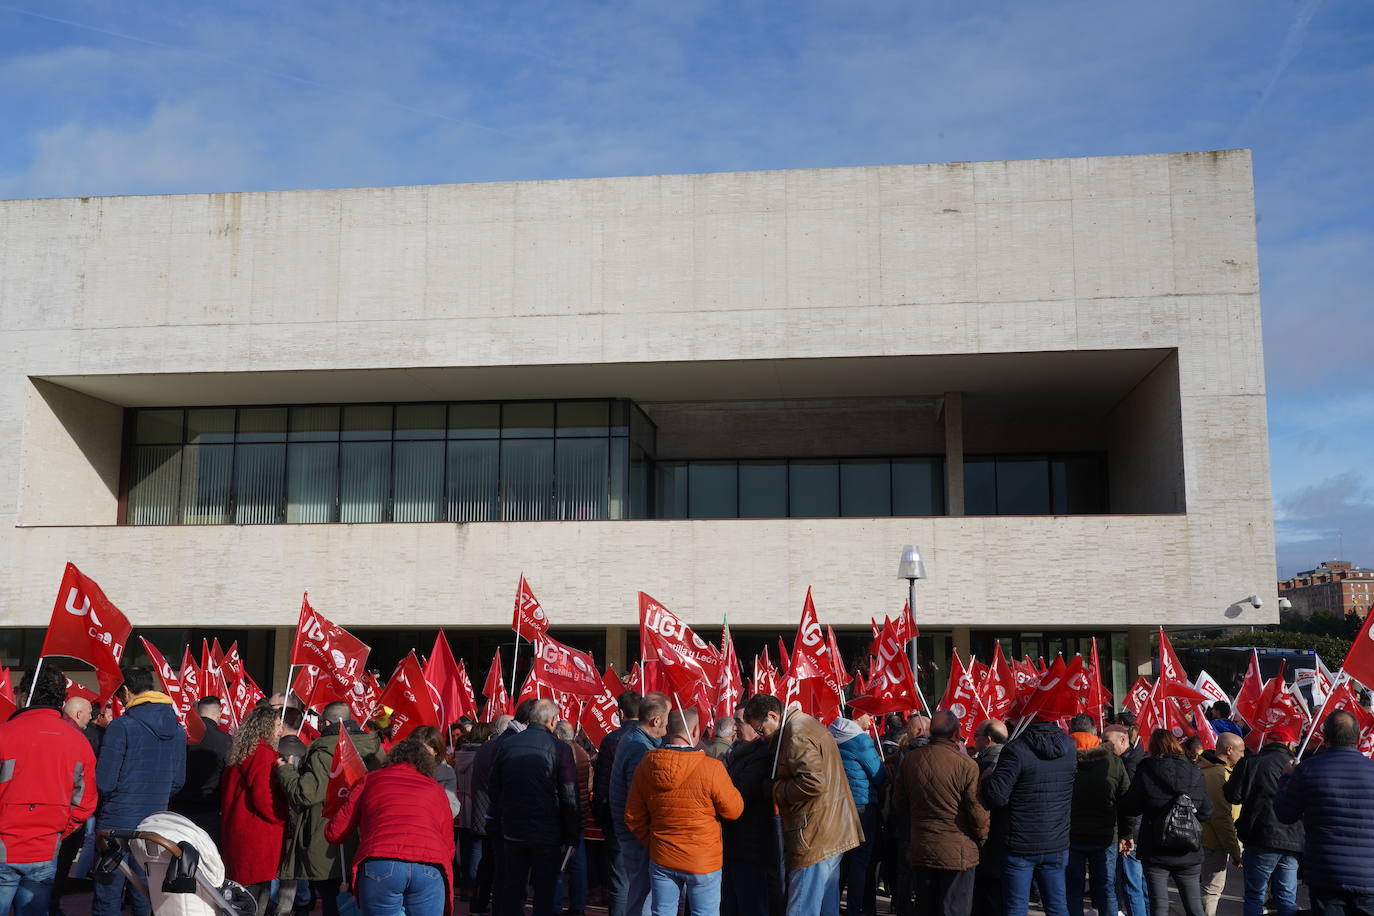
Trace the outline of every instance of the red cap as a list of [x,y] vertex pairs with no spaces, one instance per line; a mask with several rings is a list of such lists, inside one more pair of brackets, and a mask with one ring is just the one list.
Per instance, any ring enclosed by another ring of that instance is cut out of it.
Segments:
[[1285,725],[1269,730],[1266,735],[1266,741],[1270,743],[1279,742],[1287,744],[1296,744],[1300,740],[1297,728],[1290,725]]

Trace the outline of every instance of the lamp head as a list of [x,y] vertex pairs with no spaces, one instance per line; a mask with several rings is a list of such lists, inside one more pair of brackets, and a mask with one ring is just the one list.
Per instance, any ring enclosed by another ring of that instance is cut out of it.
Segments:
[[919,548],[907,544],[903,549],[897,577],[909,580],[927,578],[927,572]]

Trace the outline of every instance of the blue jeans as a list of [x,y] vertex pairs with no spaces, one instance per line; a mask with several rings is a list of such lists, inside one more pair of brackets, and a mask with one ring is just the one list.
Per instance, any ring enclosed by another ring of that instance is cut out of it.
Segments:
[[470,890],[475,886],[477,871],[483,852],[484,836],[476,834],[468,829],[460,829],[459,834],[460,865],[456,880],[460,888]]
[[1248,847],[1243,850],[1242,861],[1245,891],[1243,911],[1244,916],[1263,916],[1266,893],[1272,879],[1272,889],[1279,916],[1293,916],[1296,912],[1297,874],[1298,863],[1295,855],[1272,849]]
[[652,916],[677,916],[681,899],[684,893],[687,899],[687,911],[693,916],[720,916],[721,870],[705,874],[695,874],[672,869],[653,863],[650,868],[650,877],[652,893]]
[[648,852],[628,830],[622,830],[617,826],[616,837],[620,855],[620,865],[624,878],[623,911],[616,916],[650,916],[649,904],[650,888],[650,864]]
[[1116,843],[1103,847],[1071,845],[1065,872],[1066,905],[1070,916],[1083,916],[1084,886],[1084,874],[1086,869],[1093,906],[1102,914],[1113,916],[1118,912],[1115,884],[1117,850]]
[[13,904],[15,916],[46,916],[56,873],[56,857],[48,862],[0,864],[0,914],[8,914]]
[[1117,854],[1117,873],[1120,883],[1118,903],[1128,916],[1150,916],[1147,890],[1144,875],[1143,865],[1135,854]]
[[1007,853],[1003,861],[1002,873],[1004,897],[1003,911],[1005,916],[1027,916],[1031,884],[1033,880],[1039,890],[1042,906],[1046,916],[1067,916],[1064,873],[1068,855],[1066,851],[1026,857]]
[[840,896],[839,883],[840,867],[843,856],[839,854],[807,867],[792,870],[787,873],[787,889],[786,916],[838,916]]
[[359,879],[355,894],[362,912],[370,916],[393,916],[404,910],[406,916],[444,916],[447,884],[443,871],[434,865],[390,859],[375,858],[364,860],[359,871]]
[[[147,896],[128,881],[122,871],[115,871],[108,883],[100,881],[94,882],[94,894],[91,909],[92,916],[119,916],[122,911],[124,890],[127,884],[132,904],[134,916],[151,916],[151,906]],[[129,863],[135,874],[141,877],[146,883],[146,876],[142,868],[133,859],[131,854],[126,853],[124,860]]]
[[576,910],[585,910],[588,890],[587,859],[584,839],[573,850],[566,872],[560,872],[556,884],[555,901],[562,900],[564,888],[567,888],[567,907]]

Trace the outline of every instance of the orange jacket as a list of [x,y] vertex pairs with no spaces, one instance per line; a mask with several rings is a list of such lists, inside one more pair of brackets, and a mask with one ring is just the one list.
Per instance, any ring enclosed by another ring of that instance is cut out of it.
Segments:
[[653,862],[663,867],[693,874],[708,874],[722,868],[722,843],[718,818],[735,820],[743,813],[743,799],[731,781],[723,764],[697,749],[665,747],[647,752],[635,771],[627,801],[625,815],[626,825],[647,848]]

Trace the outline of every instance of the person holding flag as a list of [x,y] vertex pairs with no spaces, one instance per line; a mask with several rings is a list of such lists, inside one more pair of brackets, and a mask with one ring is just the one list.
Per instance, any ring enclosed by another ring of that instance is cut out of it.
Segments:
[[338,896],[343,877],[340,847],[331,845],[325,836],[326,818],[323,814],[341,730],[347,732],[369,771],[379,768],[386,760],[376,733],[363,731],[351,717],[349,705],[341,700],[325,705],[321,718],[323,725],[320,736],[311,743],[298,767],[280,757],[275,771],[295,814],[290,844],[282,868],[282,880],[307,880],[323,902],[325,916],[338,916]]
[[837,718],[827,727],[836,742],[854,802],[859,814],[863,837],[859,846],[845,854],[841,866],[840,884],[842,893],[849,888],[850,912],[857,913],[863,908],[856,905],[863,894],[877,830],[882,791],[886,781],[886,771],[870,730],[873,718],[867,713],[852,710],[856,718]]

